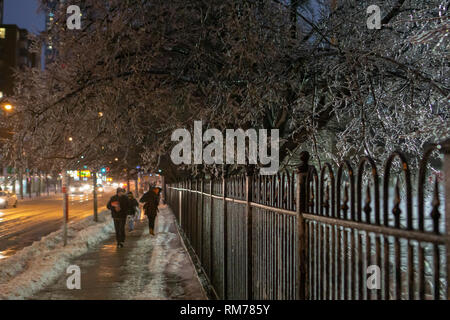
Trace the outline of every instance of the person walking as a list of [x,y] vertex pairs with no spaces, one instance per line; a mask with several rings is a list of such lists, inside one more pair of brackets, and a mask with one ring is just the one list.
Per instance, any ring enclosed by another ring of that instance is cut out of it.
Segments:
[[144,205],[144,214],[147,216],[149,224],[149,231],[150,235],[155,235],[154,232],[155,220],[157,215],[159,202],[159,188],[154,187],[150,187],[150,190],[141,197],[140,202],[145,204]]
[[125,240],[125,229],[126,219],[129,208],[129,201],[125,194],[125,190],[119,187],[116,194],[108,201],[107,207],[111,212],[114,223],[115,231],[116,233],[117,247],[122,248]]
[[129,202],[128,214],[128,218],[129,232],[133,231],[135,222],[137,220],[139,212],[139,204],[135,198],[134,197],[132,192],[128,192],[127,194]]

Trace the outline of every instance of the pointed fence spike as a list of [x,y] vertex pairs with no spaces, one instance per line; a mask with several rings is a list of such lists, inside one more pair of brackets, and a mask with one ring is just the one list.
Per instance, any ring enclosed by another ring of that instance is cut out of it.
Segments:
[[396,204],[399,203],[400,203],[400,190],[399,183],[399,179],[398,177],[396,182],[395,189],[395,198],[394,200]]
[[347,181],[344,185],[344,193],[343,204],[341,205],[341,209],[342,209],[344,213],[344,217],[345,217],[349,208],[348,203],[349,199],[348,190],[348,183]]
[[395,187],[395,191],[394,206],[392,210],[392,212],[395,218],[395,226],[396,228],[400,228],[400,215],[402,211],[401,212],[400,206],[401,202],[400,191],[399,182],[399,178],[397,178],[397,181]]
[[310,208],[311,206],[311,212],[313,211],[314,203],[314,189],[312,185],[310,185],[310,198],[308,204]]
[[322,205],[325,209],[325,213],[328,217],[330,205],[329,202],[330,197],[329,196],[329,184],[330,183],[326,182],[325,191],[325,193]]
[[438,234],[439,232],[439,222],[441,214],[440,215],[439,208],[440,204],[439,195],[439,184],[437,174],[435,178],[433,197],[432,203],[432,206],[431,217],[433,221],[433,226],[434,232]]
[[324,198],[323,207],[328,208],[329,206],[329,185],[327,182],[325,189],[325,193]]
[[370,207],[371,199],[370,185],[368,184],[366,188],[366,194],[365,205],[363,209],[366,215],[366,220],[369,221],[370,214],[372,210],[371,205]]

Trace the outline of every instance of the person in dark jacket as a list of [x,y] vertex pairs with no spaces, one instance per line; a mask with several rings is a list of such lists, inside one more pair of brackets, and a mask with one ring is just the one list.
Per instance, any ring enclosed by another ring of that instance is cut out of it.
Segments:
[[145,203],[143,209],[144,207],[144,214],[147,216],[149,224],[149,233],[154,236],[154,230],[155,220],[157,215],[159,202],[159,197],[160,189],[155,187],[150,187],[150,190],[141,197],[140,201],[141,203]]
[[129,202],[128,216],[128,220],[129,230],[130,232],[134,230],[134,225],[137,218],[139,208],[139,204],[135,198],[134,197],[132,192],[128,192],[127,195]]
[[112,197],[107,204],[107,208],[111,210],[112,217],[114,221],[115,230],[116,234],[117,246],[122,247],[125,240],[125,227],[127,215],[129,211],[129,201],[125,193],[125,189],[117,188],[117,194]]

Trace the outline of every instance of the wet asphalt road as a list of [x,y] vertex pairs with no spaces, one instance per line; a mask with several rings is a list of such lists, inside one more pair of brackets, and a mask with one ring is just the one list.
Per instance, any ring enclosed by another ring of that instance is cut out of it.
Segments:
[[[35,241],[39,241],[43,237],[57,230],[63,226],[63,199],[61,194],[31,199],[19,200],[17,208],[0,209],[0,259],[5,259],[12,255],[19,250],[30,245]],[[91,216],[93,216],[93,197],[90,193],[89,195],[73,195],[69,196],[69,223]],[[106,209],[106,205],[112,193],[98,194],[98,211]]]

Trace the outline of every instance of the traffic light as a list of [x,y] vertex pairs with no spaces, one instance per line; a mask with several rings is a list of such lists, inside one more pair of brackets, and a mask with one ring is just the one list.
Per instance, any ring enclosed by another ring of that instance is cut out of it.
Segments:
[[106,168],[102,167],[104,168],[101,168],[101,172],[102,174],[106,173]]

